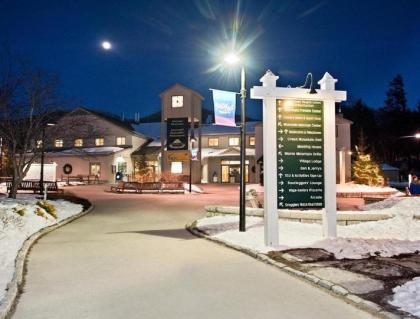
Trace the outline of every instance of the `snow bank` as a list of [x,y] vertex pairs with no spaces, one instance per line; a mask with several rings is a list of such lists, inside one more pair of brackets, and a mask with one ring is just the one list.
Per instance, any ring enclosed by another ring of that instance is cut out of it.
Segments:
[[397,189],[390,187],[371,186],[360,184],[356,184],[352,182],[351,183],[341,184],[337,184],[337,193],[390,193],[394,192],[398,193],[399,192]]
[[395,287],[393,290],[394,293],[393,300],[388,303],[402,310],[412,314],[412,315],[420,317],[420,277],[417,277],[412,280],[404,284],[405,285]]
[[[387,257],[404,253],[420,251],[420,221],[413,218],[415,214],[420,214],[420,198],[404,198],[392,203],[392,207],[380,210],[369,210],[373,213],[388,213],[395,217],[385,220],[370,222],[364,222],[359,224],[346,226],[337,226],[338,238],[330,239],[324,239],[322,235],[322,226],[318,224],[307,224],[279,219],[279,240],[280,246],[274,249],[281,250],[293,248],[315,247],[325,249],[333,253],[338,258],[350,258],[357,259],[377,255]],[[263,219],[258,217],[247,217],[247,232],[238,232],[238,215],[233,216],[216,216],[199,220],[197,226],[211,235],[237,245],[253,249],[264,253],[273,249],[264,245],[264,236]]]
[[[337,184],[337,193],[391,193],[396,192],[394,193],[398,193],[400,192],[396,189],[391,187],[377,187],[359,184],[356,184],[352,182],[351,183],[341,184]],[[264,192],[264,187],[259,184],[247,184],[246,187],[246,191],[248,191],[252,189],[256,190],[259,194]]]
[[[0,198],[0,302],[4,297],[8,283],[12,280],[15,266],[15,259],[22,245],[27,238],[41,229],[54,224],[73,215],[80,213],[83,209],[82,205],[69,202],[64,200],[50,201],[56,208],[58,217],[57,220],[46,213],[42,217],[35,214],[36,209],[40,207],[35,204],[39,200],[28,194],[15,200],[4,198]],[[18,215],[19,210],[24,216]]]
[[[192,193],[203,193],[203,190],[201,188],[194,184],[192,184],[191,187]],[[190,192],[189,191],[189,183],[185,183],[183,184],[185,192],[186,193]]]

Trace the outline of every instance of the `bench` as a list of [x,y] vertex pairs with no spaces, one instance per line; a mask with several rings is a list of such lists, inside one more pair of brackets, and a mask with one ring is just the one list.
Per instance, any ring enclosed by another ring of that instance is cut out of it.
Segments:
[[129,182],[119,181],[116,186],[111,186],[111,192],[123,193],[126,191],[133,193],[179,193],[184,192],[183,182],[142,182],[144,183],[136,182]]
[[[29,191],[33,191],[33,193],[39,192],[40,190],[40,182],[38,181],[22,181],[18,186],[17,190]],[[58,188],[58,186],[57,182],[49,181],[44,181],[43,183],[44,187],[47,186],[47,192],[50,192],[63,193],[63,190]],[[12,186],[12,181],[7,181],[6,184],[7,188],[7,192],[9,192]]]
[[161,189],[162,192],[175,193],[182,192],[183,194],[184,190],[184,186],[183,182],[162,182]]
[[61,175],[61,181],[66,181],[68,185],[71,181],[76,182],[80,182],[84,183],[87,182],[87,184],[91,184],[91,183],[95,184],[99,184],[100,183],[98,175],[73,175],[75,176],[67,175]]

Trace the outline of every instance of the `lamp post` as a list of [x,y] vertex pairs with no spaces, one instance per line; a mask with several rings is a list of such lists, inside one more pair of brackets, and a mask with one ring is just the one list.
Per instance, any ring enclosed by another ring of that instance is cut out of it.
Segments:
[[192,191],[192,154],[194,143],[196,140],[194,133],[194,129],[192,129],[190,135],[190,147],[191,147],[189,163],[189,192],[191,195]]
[[43,195],[44,193],[44,167],[45,147],[45,132],[46,126],[53,126],[56,124],[52,123],[48,123],[42,128],[41,145],[41,151],[40,178],[40,184],[39,182],[40,190],[40,195]]
[[[241,88],[240,90],[241,108],[240,139],[240,185],[239,220],[239,232],[246,232],[246,210],[245,203],[246,181],[245,175],[246,145],[246,130],[245,123],[246,125],[245,102],[246,98],[245,75],[245,68],[242,63],[241,70]],[[232,64],[236,64],[240,62],[239,56],[233,53],[229,53],[224,59],[226,63]]]

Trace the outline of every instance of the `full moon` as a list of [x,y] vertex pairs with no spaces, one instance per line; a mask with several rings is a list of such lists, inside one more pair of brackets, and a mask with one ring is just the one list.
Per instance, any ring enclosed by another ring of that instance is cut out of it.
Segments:
[[111,43],[108,41],[103,41],[101,45],[103,49],[108,50],[110,50],[112,47]]

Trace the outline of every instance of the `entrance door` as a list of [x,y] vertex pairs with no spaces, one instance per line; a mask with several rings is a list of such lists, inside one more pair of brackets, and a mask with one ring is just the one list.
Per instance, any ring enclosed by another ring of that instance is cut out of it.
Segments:
[[[222,183],[240,183],[240,166],[236,164],[234,165],[221,165],[222,172],[221,177],[222,175]],[[245,165],[245,181],[248,182],[248,165]]]
[[90,163],[90,175],[93,175],[98,177],[98,178],[100,177],[101,169],[101,164],[99,163]]

